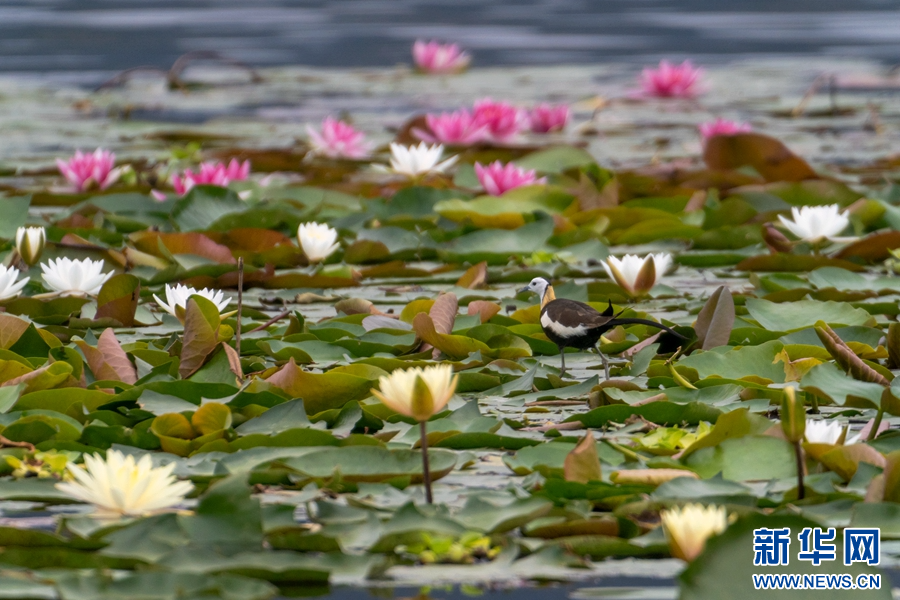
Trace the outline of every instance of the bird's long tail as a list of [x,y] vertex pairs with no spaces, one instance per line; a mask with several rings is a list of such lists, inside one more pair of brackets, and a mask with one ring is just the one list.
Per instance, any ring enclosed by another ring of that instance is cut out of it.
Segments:
[[649,326],[664,330],[683,339],[687,339],[683,335],[677,332],[665,325],[649,320],[637,318],[620,318],[616,317],[606,324],[610,329],[618,325],[640,324]]

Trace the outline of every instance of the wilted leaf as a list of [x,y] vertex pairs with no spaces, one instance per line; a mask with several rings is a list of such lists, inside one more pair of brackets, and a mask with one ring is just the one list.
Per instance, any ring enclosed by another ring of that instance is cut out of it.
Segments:
[[674,479],[685,477],[695,479],[699,479],[698,475],[692,471],[680,469],[654,468],[656,469],[641,469],[621,470],[611,473],[610,480],[621,485],[647,485],[658,486]]
[[715,169],[737,169],[744,166],[750,166],[769,181],[798,181],[817,178],[817,174],[805,161],[794,154],[779,140],[765,135],[751,132],[725,136],[721,135],[710,138],[705,145],[703,156],[704,160],[709,167]]
[[176,255],[185,254],[198,256],[220,264],[235,264],[236,260],[228,248],[215,242],[207,236],[200,233],[165,233],[150,231],[145,231],[132,234],[131,238],[136,248],[141,251],[152,255],[166,258],[170,255]]
[[481,300],[476,300],[469,303],[467,307],[467,314],[470,316],[478,314],[482,323],[485,323],[500,312],[501,308],[499,305],[493,302]]
[[865,462],[880,468],[884,468],[886,464],[885,457],[872,447],[861,443],[845,446],[839,446],[821,456],[820,461],[826,468],[839,474],[845,481],[849,481],[857,471],[860,463]]
[[95,319],[108,318],[114,319],[126,327],[134,326],[134,317],[140,297],[140,280],[133,275],[124,273],[115,275],[108,280],[102,287],[97,298],[98,305]]
[[187,378],[200,368],[219,343],[219,331],[221,320],[219,311],[215,304],[199,295],[194,295],[189,298],[186,305],[182,351],[179,372],[182,378]]
[[580,483],[587,483],[591,481],[600,481],[602,475],[600,462],[593,435],[589,431],[567,456],[564,463],[564,474],[566,481],[572,481]]
[[486,355],[492,356],[491,348],[484,343],[466,336],[442,334],[436,331],[435,326],[430,316],[420,312],[413,321],[414,328],[419,338],[433,346],[451,358],[456,359],[464,358],[473,352],[481,351]]
[[0,314],[0,348],[7,349],[14,345],[29,326],[29,322],[7,314]]
[[460,278],[455,284],[459,287],[470,289],[475,289],[483,287],[487,282],[487,262],[482,261],[469,268]]
[[889,381],[882,375],[869,366],[853,352],[833,330],[823,320],[816,323],[815,330],[820,340],[839,366],[856,379],[885,386],[891,385]]
[[719,286],[703,307],[698,315],[694,328],[697,334],[698,341],[704,351],[719,346],[727,345],[730,337],[735,317],[734,303],[730,290],[724,286]]
[[900,248],[900,231],[886,231],[870,235],[848,245],[835,254],[837,259],[859,258],[871,263],[883,261],[891,256],[890,250]]
[[121,381],[132,385],[138,380],[135,368],[121,347],[112,328],[106,328],[98,339],[98,343],[96,348],[90,346],[83,340],[76,340],[76,343],[84,354],[92,373],[97,380]]

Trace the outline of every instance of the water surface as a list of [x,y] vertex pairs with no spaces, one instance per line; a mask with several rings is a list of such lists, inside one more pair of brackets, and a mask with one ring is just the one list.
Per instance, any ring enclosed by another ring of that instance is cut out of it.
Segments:
[[900,13],[898,0],[680,0],[496,0],[250,0],[5,0],[0,6],[0,71],[40,72],[69,77],[95,79],[126,68],[144,65],[167,67],[186,51],[213,50],[257,66],[299,64],[326,67],[386,66],[409,61],[409,46],[418,37],[457,40],[473,52],[477,66],[645,61],[665,56],[690,57],[707,64],[750,55],[825,55],[874,58],[890,64],[900,62]]

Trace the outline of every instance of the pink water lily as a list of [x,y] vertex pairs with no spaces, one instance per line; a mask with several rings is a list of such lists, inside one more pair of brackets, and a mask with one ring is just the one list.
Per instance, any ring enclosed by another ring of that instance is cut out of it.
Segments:
[[700,68],[695,68],[688,59],[679,65],[675,65],[666,60],[662,60],[657,68],[648,67],[643,69],[641,76],[642,95],[650,97],[671,98],[693,98],[702,91],[698,80],[704,71]]
[[449,74],[463,72],[468,66],[472,57],[460,50],[458,44],[442,44],[433,40],[427,43],[423,40],[417,40],[414,44],[412,50],[413,58],[416,66],[421,72],[433,74]]
[[328,116],[323,120],[320,132],[310,126],[306,127],[314,153],[333,158],[342,158],[359,159],[367,157],[372,147],[365,139],[365,134],[348,123]]
[[508,142],[517,136],[525,126],[526,115],[519,109],[506,102],[496,102],[489,98],[485,98],[475,103],[473,116],[476,124],[486,127],[489,139],[496,142]]
[[462,109],[451,113],[429,114],[425,117],[428,128],[428,131],[413,127],[412,133],[420,139],[430,143],[438,143],[457,146],[465,146],[475,144],[486,139],[488,135],[488,125],[476,122],[473,114],[469,110]]
[[60,172],[74,187],[77,191],[82,192],[95,188],[103,190],[107,188],[117,181],[121,173],[121,169],[115,168],[115,155],[111,152],[98,147],[93,153],[84,154],[80,150],[67,160],[57,159],[56,162]]
[[732,135],[740,133],[750,132],[752,128],[750,124],[742,122],[738,122],[720,118],[717,118],[715,121],[704,123],[698,126],[699,131],[703,139],[704,143],[711,137],[719,135]]
[[535,170],[529,170],[521,168],[512,163],[503,164],[499,160],[486,166],[476,162],[474,168],[480,183],[487,193],[494,196],[499,196],[508,191],[522,186],[546,183],[546,178],[537,178]]
[[560,131],[564,129],[570,117],[570,108],[566,105],[553,105],[546,103],[541,103],[530,110],[528,115],[531,131],[535,133],[547,133],[555,131]]
[[187,168],[182,175],[174,174],[171,179],[172,185],[177,194],[184,195],[196,185],[211,185],[223,187],[227,187],[230,182],[244,180],[248,178],[250,170],[250,163],[248,159],[242,163],[233,158],[226,166],[223,162],[211,161],[202,163],[197,173]]

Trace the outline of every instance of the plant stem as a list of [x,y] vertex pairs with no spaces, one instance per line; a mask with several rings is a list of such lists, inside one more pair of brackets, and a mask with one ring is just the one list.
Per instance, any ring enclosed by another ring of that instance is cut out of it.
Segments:
[[277,315],[265,323],[249,331],[249,333],[254,333],[263,330],[272,325],[276,323],[282,319],[290,315],[291,311],[287,310]]
[[243,286],[244,264],[243,257],[238,257],[238,302],[236,318],[237,320],[235,332],[235,348],[239,358],[241,353],[241,337],[242,319],[243,297]]
[[421,446],[423,461],[423,481],[425,486],[426,500],[429,505],[433,503],[433,499],[431,485],[428,451],[427,432],[426,421],[421,421],[420,424]]
[[803,452],[801,442],[798,441],[793,444],[796,458],[798,485],[798,500],[802,500],[805,498],[804,475],[805,467],[803,457]]
[[815,394],[807,394],[807,397],[809,397],[811,402],[811,407],[810,414],[819,414],[819,410],[818,399]]
[[879,429],[882,422],[884,411],[883,407],[879,407],[879,408],[866,441],[870,441],[874,440],[877,434]]

